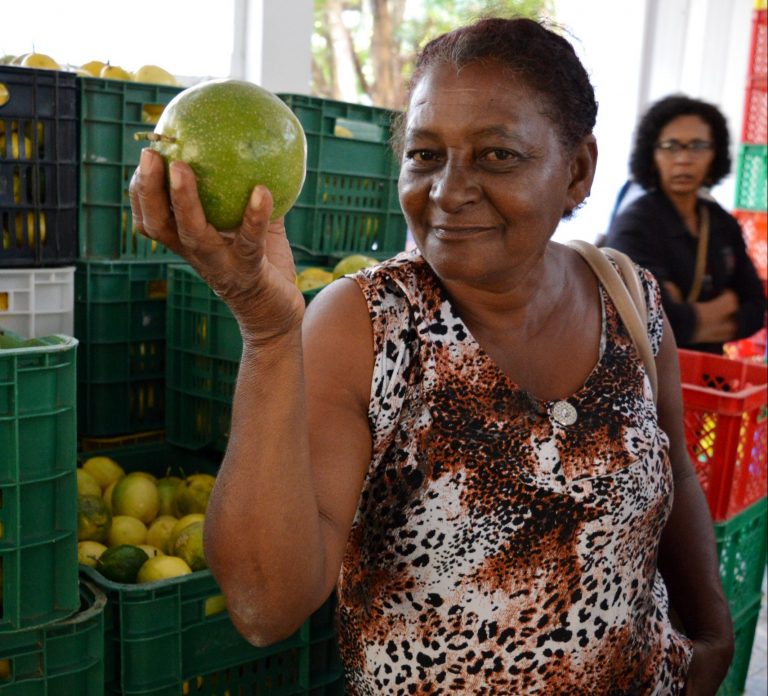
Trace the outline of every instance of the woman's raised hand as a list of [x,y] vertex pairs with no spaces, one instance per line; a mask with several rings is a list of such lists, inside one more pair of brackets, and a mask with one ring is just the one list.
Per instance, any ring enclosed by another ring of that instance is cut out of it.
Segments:
[[139,232],[163,245],[187,261],[230,308],[238,321],[245,341],[260,344],[285,335],[300,326],[304,310],[304,299],[295,285],[295,269],[282,218],[271,222],[272,196],[264,186],[254,187],[239,230],[219,231],[207,222],[198,195],[195,175],[189,165],[174,161],[169,167],[170,192],[166,186],[164,163],[161,156],[150,149],[144,149],[130,185],[130,197],[134,223]]

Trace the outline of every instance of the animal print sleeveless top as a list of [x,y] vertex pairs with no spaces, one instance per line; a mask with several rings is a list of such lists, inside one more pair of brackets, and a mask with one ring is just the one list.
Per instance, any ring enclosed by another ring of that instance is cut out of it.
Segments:
[[[666,434],[659,429],[650,387],[642,364],[612,303],[602,289],[603,333],[599,361],[580,390],[564,402],[537,402],[510,381],[482,350],[454,310],[441,285],[418,252],[411,252],[355,275],[368,304],[374,335],[375,363],[369,413],[373,442],[373,455],[349,539],[338,584],[340,648],[350,694],[597,695],[681,694],[692,645],[669,624],[667,592],[656,566],[656,549],[671,507],[672,479]],[[641,272],[650,310],[648,328],[654,353],[660,345],[663,324],[658,287],[649,272]]]

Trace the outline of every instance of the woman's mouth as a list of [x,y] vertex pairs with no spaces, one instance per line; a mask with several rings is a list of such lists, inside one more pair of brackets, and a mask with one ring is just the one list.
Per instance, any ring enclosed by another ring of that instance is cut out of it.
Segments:
[[491,231],[493,227],[466,225],[457,226],[453,225],[447,226],[433,226],[433,233],[439,239],[447,241],[456,241],[479,235]]

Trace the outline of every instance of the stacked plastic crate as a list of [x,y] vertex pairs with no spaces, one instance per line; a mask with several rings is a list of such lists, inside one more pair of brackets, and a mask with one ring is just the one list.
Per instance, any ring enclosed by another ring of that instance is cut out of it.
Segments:
[[[330,268],[341,257],[357,253],[379,258],[390,257],[405,248],[406,224],[398,203],[397,191],[398,163],[389,146],[394,111],[301,95],[279,94],[297,115],[306,133],[308,144],[307,179],[298,200],[286,217],[286,226],[298,265]],[[167,329],[167,399],[166,420],[168,441],[189,450],[223,452],[229,436],[232,400],[242,346],[238,325],[229,310],[188,266],[172,264],[169,269]],[[343,694],[344,688],[334,629],[334,600],[333,596],[309,621],[310,691],[314,694]],[[315,293],[309,292],[304,295],[308,303]]]
[[[737,166],[736,193],[734,205],[734,213],[741,225],[749,254],[768,291],[768,214],[767,210],[768,182],[768,20],[765,0],[758,0],[753,11],[748,69],[745,91],[744,111]],[[766,328],[754,336],[728,345],[726,349],[730,356],[766,360]]]
[[27,338],[57,333],[73,334],[73,292],[77,221],[76,88],[73,74],[0,66],[0,244],[0,327]]
[[[679,350],[687,445],[713,515],[720,562],[720,574],[734,620],[736,647],[733,662],[718,696],[735,696],[742,693],[746,682],[761,602],[768,540],[768,476],[766,472],[768,440],[768,367],[766,363],[765,328],[753,337],[726,345],[726,357]],[[768,116],[768,27],[765,0],[758,0],[753,10],[748,72],[745,90],[744,113],[737,167],[735,214],[741,225],[750,257],[764,282],[768,276],[766,192],[768,165],[767,126]]]
[[62,73],[0,66],[0,341],[0,691],[11,696],[62,693],[101,694],[103,679],[103,593],[79,579],[76,546],[76,340],[72,337],[74,260],[76,253],[76,77]]
[[75,279],[75,335],[80,341],[78,360],[78,431],[86,448],[124,441],[129,436],[160,431],[164,427],[165,313],[168,262],[179,258],[137,233],[132,222],[128,192],[131,177],[138,163],[142,144],[133,134],[152,130],[159,112],[181,89],[176,87],[94,78],[77,79],[79,154],[78,258]]

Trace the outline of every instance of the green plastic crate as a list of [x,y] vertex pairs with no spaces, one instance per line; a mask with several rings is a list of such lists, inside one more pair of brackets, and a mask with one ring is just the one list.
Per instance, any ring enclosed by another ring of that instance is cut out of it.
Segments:
[[103,617],[107,597],[93,584],[84,580],[79,585],[80,607],[76,614],[70,618],[48,624],[39,628],[3,634],[0,638],[0,691],[4,696],[60,696],[67,694],[82,696],[103,696],[104,652],[104,628]]
[[736,184],[736,200],[734,205],[736,209],[756,211],[765,211],[768,207],[768,145],[762,144],[755,145],[741,143],[739,151]]
[[166,435],[169,442],[193,449],[209,446],[220,451],[224,450],[228,441],[231,416],[231,407],[242,349],[242,340],[237,322],[226,305],[189,266],[170,265],[168,271],[166,405]]
[[138,234],[133,225],[128,190],[131,178],[139,161],[141,149],[147,145],[147,141],[136,141],[134,133],[153,131],[154,124],[146,122],[142,114],[147,105],[165,105],[182,89],[177,87],[95,78],[79,78],[80,158],[79,255],[81,259],[103,259],[180,260],[161,245]]
[[[209,447],[222,452],[225,448],[229,437],[232,403],[242,349],[242,340],[237,322],[227,306],[207,285],[190,266],[171,263],[168,267],[166,406],[166,436],[170,443],[193,449]],[[308,304],[319,290],[303,293]]]
[[312,616],[310,620],[310,672],[311,694],[315,696],[338,694],[344,696],[344,677],[343,668],[339,654],[335,618],[337,599],[335,590],[327,600]]
[[400,207],[397,189],[399,166],[390,145],[392,123],[397,111],[295,94],[277,94],[297,116],[307,136],[307,176],[298,200],[285,217],[289,240],[297,253],[324,254],[338,258],[354,253],[361,253],[385,259],[404,249],[407,230],[404,216]]
[[[106,694],[180,696],[185,693],[220,695],[226,687],[234,690],[230,693],[242,693],[241,688],[250,693],[288,694],[305,693],[309,674],[309,622],[292,637],[266,649],[253,647],[238,633],[225,610],[220,590],[210,571],[206,570],[175,578],[147,584],[124,584],[111,582],[93,569],[81,566],[82,571],[106,593],[108,600],[105,618],[105,662]],[[186,475],[197,472],[216,474],[221,455],[200,454],[165,443],[148,443],[119,448],[84,452],[79,455],[81,460],[97,455],[110,456],[128,472],[140,470],[159,476],[167,474]]]
[[37,339],[38,346],[0,350],[0,503],[0,645],[6,632],[27,629],[71,616],[79,607],[76,550],[77,517],[76,504],[76,422],[75,399],[76,339],[64,335]]
[[[281,679],[291,688],[273,693],[301,693],[307,684],[308,663],[307,628],[302,628],[295,635],[268,648],[255,648],[238,633],[220,602],[221,592],[209,570],[151,583],[133,585],[110,582],[92,568],[83,567],[83,572],[106,593],[108,600],[105,618],[105,661],[106,693],[123,695],[182,696],[185,682],[192,693],[222,693],[209,687],[216,684],[212,675],[234,668],[254,671],[254,683],[262,681],[271,661],[279,661],[280,674],[268,674],[271,679]],[[206,607],[216,607],[219,611],[206,614]],[[251,684],[243,673],[239,683]],[[200,690],[207,681],[209,690]]]
[[715,523],[715,533],[719,555],[721,580],[734,617],[746,609],[751,603],[755,595],[760,593],[766,562],[766,551],[768,543],[768,498],[765,497],[727,521]]
[[162,428],[164,423],[166,277],[167,264],[137,261],[97,261],[78,261],[75,274],[75,334],[81,343],[78,353],[78,434],[85,436],[111,436]]
[[718,691],[716,696],[741,696],[744,692],[744,688],[747,680],[758,619],[760,613],[762,597],[759,593],[752,596],[751,600],[738,615],[733,617],[735,644],[734,655],[728,672]]

